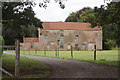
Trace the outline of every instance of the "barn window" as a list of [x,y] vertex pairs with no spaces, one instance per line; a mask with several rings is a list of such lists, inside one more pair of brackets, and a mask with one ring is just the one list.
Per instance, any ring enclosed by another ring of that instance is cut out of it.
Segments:
[[75,44],[75,47],[78,47],[78,44]]
[[64,37],[64,34],[62,33],[59,35],[62,37]]
[[71,45],[69,42],[68,45]]
[[79,38],[79,35],[77,34],[76,33],[75,38]]
[[30,47],[33,48],[33,43],[31,43]]
[[98,37],[98,34],[96,33],[93,35],[96,37]]
[[48,34],[45,34],[45,38],[48,38]]
[[64,46],[62,42],[60,44],[60,48],[64,48]]
[[42,35],[42,33],[39,34]]

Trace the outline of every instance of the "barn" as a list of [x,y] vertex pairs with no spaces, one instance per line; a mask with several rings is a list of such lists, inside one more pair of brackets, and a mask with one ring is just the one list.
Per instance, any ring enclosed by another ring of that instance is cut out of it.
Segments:
[[43,22],[42,27],[43,25],[43,28],[39,28],[38,31],[38,36],[39,34],[38,38],[30,38],[26,37],[26,39],[24,36],[23,41],[23,43],[21,43],[21,49],[26,50],[56,50],[58,46],[60,50],[70,50],[71,46],[72,46],[74,50],[92,50],[94,49],[94,45],[96,45],[96,49],[101,50],[102,50],[102,28],[99,26],[97,26],[93,28],[90,27],[91,24],[89,23],[72,22]]

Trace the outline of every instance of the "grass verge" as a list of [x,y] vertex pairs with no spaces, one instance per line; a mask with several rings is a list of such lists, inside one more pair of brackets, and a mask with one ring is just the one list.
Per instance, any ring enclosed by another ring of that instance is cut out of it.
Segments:
[[[46,64],[42,62],[35,60],[24,57],[20,57],[20,78],[45,78],[49,76],[50,74],[50,67]],[[7,70],[9,72],[14,75],[15,65],[15,56],[13,55],[3,54],[2,57],[2,65],[3,69]],[[13,78],[15,77],[10,77],[7,75],[3,73],[3,78]]]

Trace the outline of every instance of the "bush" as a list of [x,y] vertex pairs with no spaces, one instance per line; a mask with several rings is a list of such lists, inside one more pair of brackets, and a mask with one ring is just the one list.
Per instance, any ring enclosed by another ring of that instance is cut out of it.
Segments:
[[74,47],[74,51],[75,50],[79,51],[81,49],[78,47]]
[[108,39],[107,38],[105,43],[104,41],[106,48],[107,49],[109,50],[115,47],[116,45],[116,41],[114,40]]
[[[4,42],[4,40],[2,36],[0,36],[0,47],[2,42],[2,45],[6,44]],[[3,52],[3,49],[1,48],[0,49],[2,49]],[[0,55],[2,54],[1,52]]]

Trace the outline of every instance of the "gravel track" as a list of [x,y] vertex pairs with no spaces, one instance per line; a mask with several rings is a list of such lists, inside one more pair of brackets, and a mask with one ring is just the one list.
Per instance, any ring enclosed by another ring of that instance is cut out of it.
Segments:
[[[51,68],[51,72],[52,71],[50,76],[48,77],[51,78],[118,78],[118,69],[117,67],[105,66],[107,65],[93,63],[82,61],[73,60],[61,59],[56,58],[42,57],[38,56],[26,55],[21,54],[21,56],[22,56],[33,59],[41,61],[48,64]],[[14,53],[6,52],[4,52],[4,54],[8,54],[15,55]]]

